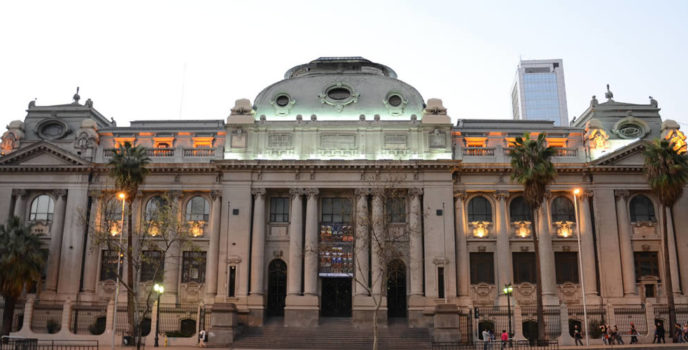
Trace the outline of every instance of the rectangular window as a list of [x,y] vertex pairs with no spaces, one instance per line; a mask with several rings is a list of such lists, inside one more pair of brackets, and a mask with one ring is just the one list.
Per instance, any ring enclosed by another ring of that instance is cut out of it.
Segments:
[[638,282],[642,277],[647,276],[653,276],[659,278],[658,252],[634,252],[635,267],[635,271],[636,279]]
[[393,223],[406,223],[406,199],[402,197],[395,197],[393,198],[388,198],[386,202],[386,206],[387,216],[388,222]]
[[236,266],[233,265],[229,267],[228,290],[228,295],[229,297],[233,297],[235,296],[236,278]]
[[100,281],[111,280],[117,280],[117,274],[118,252],[114,250],[103,250],[102,253],[101,258],[100,277]]
[[555,252],[556,284],[562,284],[566,282],[579,283],[578,257],[576,252]]
[[194,282],[201,283],[205,283],[206,257],[206,252],[187,251],[183,252],[182,271],[182,283]]
[[444,284],[444,268],[442,267],[438,267],[438,296],[439,298],[443,298],[445,297]]
[[141,268],[140,281],[143,282],[153,281],[156,282],[163,282],[164,266],[164,256],[161,251],[153,250],[143,251],[143,256]]
[[351,211],[352,213],[351,203],[350,199],[346,198],[322,198],[322,210],[321,223],[351,223]]
[[289,198],[285,197],[270,197],[270,222],[275,223],[288,222],[289,218]]
[[494,284],[494,260],[493,253],[484,253],[481,252],[477,253],[470,253],[470,270],[471,284],[477,284],[481,283]]
[[513,267],[514,283],[518,284],[523,282],[536,283],[535,256],[535,254],[530,252],[513,252],[512,255]]

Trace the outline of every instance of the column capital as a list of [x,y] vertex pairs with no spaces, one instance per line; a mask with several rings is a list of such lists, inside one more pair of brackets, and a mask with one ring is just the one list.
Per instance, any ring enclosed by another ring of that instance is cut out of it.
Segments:
[[53,190],[52,193],[56,198],[56,199],[60,199],[61,197],[65,197],[67,194],[67,190],[65,189],[55,189],[57,190]]
[[179,190],[171,190],[168,192],[168,196],[173,199],[179,199],[183,196],[183,192]]
[[354,192],[357,197],[359,197],[363,196],[363,197],[367,196],[371,194],[371,189],[369,188],[356,188]]
[[293,200],[294,197],[299,197],[304,194],[304,189],[300,188],[291,188],[289,191],[289,193]]
[[593,191],[591,190],[583,190],[579,195],[579,196],[581,199],[588,198],[592,198],[593,196]]
[[455,190],[453,193],[454,198],[458,200],[464,200],[467,198],[467,194],[465,190]]
[[251,190],[251,194],[257,197],[264,197],[266,193],[266,189],[264,188],[252,188]]
[[553,197],[552,191],[550,190],[546,190],[544,194],[544,199],[549,200]]
[[628,190],[614,190],[614,194],[615,198],[619,199],[620,198],[624,200],[627,200],[630,195],[630,191]]
[[306,195],[309,199],[312,198],[317,198],[317,197],[319,194],[319,189],[317,188],[309,188],[304,191]]
[[503,201],[507,199],[509,197],[509,193],[508,191],[500,190],[493,193],[494,198],[499,201]]
[[210,196],[212,200],[215,200],[220,198],[222,194],[222,191],[218,190],[213,190],[210,192]]
[[12,195],[20,197],[23,197],[27,195],[28,193],[28,191],[24,189],[12,189]]
[[92,197],[99,199],[102,199],[103,195],[104,197],[104,192],[100,190],[89,190],[88,194],[91,198]]
[[409,188],[408,193],[409,197],[414,198],[418,197],[422,195],[423,195],[423,188]]

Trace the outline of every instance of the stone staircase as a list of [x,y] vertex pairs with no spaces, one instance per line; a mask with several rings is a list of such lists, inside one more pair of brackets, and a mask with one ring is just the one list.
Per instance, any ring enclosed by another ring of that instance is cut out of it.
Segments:
[[[339,350],[372,349],[372,327],[357,328],[352,325],[350,318],[321,318],[319,326],[311,328],[289,327],[283,327],[283,319],[273,319],[267,321],[263,327],[255,327],[245,328],[232,347],[236,349],[328,349]],[[379,328],[379,350],[431,350],[431,339],[428,329],[422,328],[409,328],[404,320],[392,320],[388,326]]]

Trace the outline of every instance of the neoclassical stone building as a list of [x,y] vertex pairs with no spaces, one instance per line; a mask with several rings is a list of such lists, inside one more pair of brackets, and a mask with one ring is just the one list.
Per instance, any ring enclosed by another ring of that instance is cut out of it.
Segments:
[[[614,306],[620,328],[629,324],[618,312],[635,312],[649,322],[662,311],[647,311],[646,305],[665,304],[663,260],[670,259],[677,304],[688,304],[688,245],[688,194],[674,208],[677,232],[670,230],[669,257],[662,256],[659,222],[662,213],[644,178],[642,152],[645,141],[660,137],[674,138],[685,150],[685,137],[675,122],[660,118],[658,103],[634,104],[615,102],[609,90],[602,104],[593,96],[588,108],[568,126],[554,126],[551,122],[461,119],[453,125],[440,99],[424,99],[415,88],[398,79],[392,68],[360,58],[321,58],[288,70],[283,80],[266,87],[252,102],[239,99],[226,120],[132,121],[129,127],[120,127],[97,111],[89,98],[83,105],[77,92],[70,104],[51,106],[29,105],[25,119],[11,122],[2,138],[0,164],[0,223],[15,214],[46,235],[48,263],[44,281],[35,295],[40,302],[105,303],[114,298],[114,278],[106,267],[113,263],[112,252],[92,244],[88,225],[101,226],[107,205],[118,200],[106,165],[116,148],[126,141],[146,148],[151,160],[150,171],[133,205],[135,225],[141,225],[148,209],[163,195],[178,201],[185,220],[192,224],[196,250],[165,258],[163,302],[177,305],[235,303],[242,323],[259,327],[267,317],[283,317],[286,326],[317,325],[321,317],[350,317],[357,325],[371,322],[376,296],[382,295],[382,317],[405,317],[413,327],[432,327],[436,304],[454,303],[465,315],[479,307],[482,320],[498,323],[507,300],[500,291],[505,284],[514,284],[512,300],[521,323],[531,319],[535,297],[534,254],[530,234],[537,225],[545,304],[558,315],[563,304],[572,319],[577,319],[584,292],[591,308],[614,318]],[[509,147],[515,136],[545,133],[549,144],[558,148],[554,161],[559,173],[534,224],[521,196],[522,187],[510,180]],[[395,233],[396,257],[384,261],[370,237],[381,223]],[[392,187],[400,194],[392,201],[383,194]],[[580,277],[577,254],[581,254],[584,277]],[[387,285],[376,284],[386,270]],[[581,188],[582,194],[574,199],[572,189]],[[527,331],[516,324],[517,336]],[[567,326],[557,320],[560,333]],[[391,266],[380,270],[381,260]]]

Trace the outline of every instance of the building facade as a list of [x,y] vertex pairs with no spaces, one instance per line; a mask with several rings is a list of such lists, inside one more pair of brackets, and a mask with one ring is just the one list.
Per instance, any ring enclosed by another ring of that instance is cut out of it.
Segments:
[[[164,196],[178,203],[193,230],[194,249],[164,256],[163,303],[175,305],[233,303],[243,324],[260,327],[268,317],[283,317],[286,326],[315,326],[324,317],[351,317],[354,324],[369,324],[378,303],[384,317],[404,317],[413,327],[432,327],[435,305],[452,303],[465,313],[481,307],[484,316],[508,303],[501,287],[514,284],[513,300],[524,322],[532,318],[535,301],[535,256],[530,236],[536,224],[539,243],[544,301],[548,307],[567,307],[571,318],[577,320],[583,293],[591,307],[638,307],[664,303],[667,292],[673,292],[678,304],[688,304],[688,264],[681,261],[688,253],[687,194],[674,207],[675,225],[670,225],[669,257],[662,256],[659,219],[663,214],[644,177],[642,153],[645,141],[660,137],[672,138],[685,150],[685,137],[675,122],[660,119],[658,103],[634,104],[615,102],[610,91],[602,104],[594,96],[587,110],[570,126],[558,126],[554,121],[461,119],[453,125],[440,99],[424,99],[416,89],[398,79],[390,67],[356,58],[323,58],[289,69],[284,79],[265,88],[253,101],[237,100],[227,120],[137,121],[121,128],[98,112],[90,99],[81,105],[78,93],[70,104],[40,107],[30,102],[25,120],[12,122],[2,137],[0,164],[0,222],[15,214],[32,225],[34,231],[45,234],[48,262],[43,284],[27,297],[43,303],[106,303],[114,298],[115,281],[108,269],[113,253],[93,242],[92,231],[108,219],[107,209],[119,203],[107,163],[115,150],[127,141],[146,148],[151,170],[132,205],[134,228],[144,225],[149,211]],[[525,133],[545,133],[548,144],[557,148],[554,160],[558,173],[534,222],[522,198],[522,186],[510,180],[509,144]],[[663,290],[663,259],[670,259],[674,291]],[[143,286],[150,287],[153,278],[140,276]],[[578,254],[583,260],[583,281],[578,266]],[[582,188],[582,195],[573,197],[572,189]]]
[[563,59],[549,59],[547,60],[521,60],[517,68],[516,77],[512,93],[512,101],[513,119],[520,120],[544,120],[553,121],[555,126],[565,126],[569,125],[563,65]]

